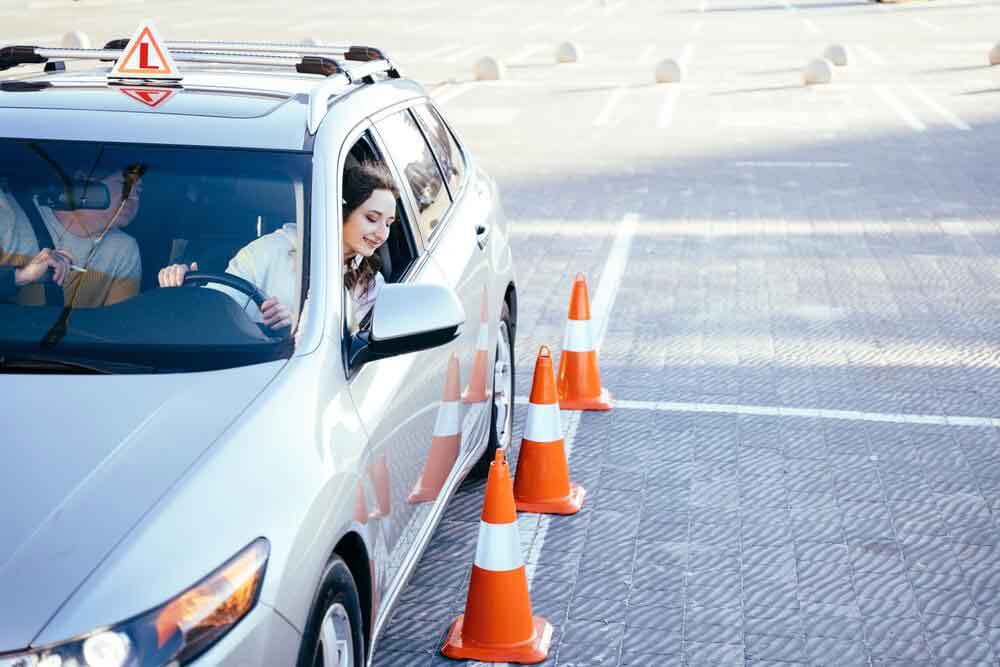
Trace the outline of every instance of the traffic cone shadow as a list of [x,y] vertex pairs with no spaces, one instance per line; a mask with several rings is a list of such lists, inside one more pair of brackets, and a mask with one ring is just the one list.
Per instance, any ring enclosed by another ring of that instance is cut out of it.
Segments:
[[486,287],[482,289],[479,331],[468,384],[463,395],[463,401],[468,404],[485,402],[488,400],[487,391],[489,326],[488,321],[488,295]]
[[498,449],[489,469],[475,558],[470,581],[465,611],[449,628],[447,639],[441,649],[442,654],[452,659],[533,664],[546,660],[552,639],[553,627],[543,618],[532,615],[525,565],[522,555],[510,473],[503,449]]
[[570,481],[551,354],[547,346],[542,346],[537,355],[529,404],[517,465],[514,486],[514,495],[518,511],[564,515],[577,513],[581,508],[586,492],[583,487]]
[[435,500],[443,487],[454,466],[459,454],[462,434],[461,423],[461,413],[459,363],[458,356],[453,353],[449,360],[444,391],[437,413],[430,451],[421,476],[408,499],[409,503],[416,504]]
[[612,406],[610,392],[601,383],[597,353],[591,323],[588,291],[584,274],[578,273],[573,284],[568,316],[558,370],[558,387],[559,403],[562,409],[602,411],[610,410]]

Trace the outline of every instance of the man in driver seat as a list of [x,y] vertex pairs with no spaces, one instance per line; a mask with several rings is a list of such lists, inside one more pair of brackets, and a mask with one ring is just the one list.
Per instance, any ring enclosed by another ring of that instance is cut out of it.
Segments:
[[[41,255],[52,260],[53,280],[63,288],[65,303],[78,307],[94,307],[115,304],[139,293],[141,266],[139,248],[134,238],[122,231],[138,214],[143,166],[134,165],[124,170],[96,169],[89,175],[79,174],[76,180],[85,184],[84,193],[90,187],[108,194],[103,208],[74,205],[72,201],[60,205],[39,195],[28,196],[24,193],[19,197],[0,189],[0,266],[22,271]],[[46,303],[43,285],[33,271],[32,280],[23,285],[15,283],[17,290],[12,300],[23,305],[42,305]],[[19,201],[32,208],[27,213]],[[55,266],[55,262],[67,263],[67,267]]]

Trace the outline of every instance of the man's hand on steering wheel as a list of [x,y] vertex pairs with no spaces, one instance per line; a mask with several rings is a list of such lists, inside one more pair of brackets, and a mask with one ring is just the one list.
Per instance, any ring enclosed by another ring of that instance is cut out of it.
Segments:
[[190,265],[182,264],[175,264],[167,266],[161,269],[158,274],[159,287],[179,287],[183,285],[185,275],[190,271],[199,271],[198,266],[196,261]]

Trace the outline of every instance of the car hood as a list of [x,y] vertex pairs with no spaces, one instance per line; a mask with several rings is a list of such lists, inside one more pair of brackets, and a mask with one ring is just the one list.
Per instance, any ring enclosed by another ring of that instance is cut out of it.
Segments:
[[66,600],[126,534],[264,388],[286,362],[276,362],[206,373],[159,375],[0,375],[4,422],[0,450],[0,653],[27,647]]

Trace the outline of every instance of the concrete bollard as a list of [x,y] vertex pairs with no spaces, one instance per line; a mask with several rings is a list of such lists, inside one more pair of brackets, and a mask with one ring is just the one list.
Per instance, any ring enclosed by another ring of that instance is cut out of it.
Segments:
[[848,56],[846,48],[842,45],[838,44],[832,44],[824,50],[822,57],[830,61],[837,66],[846,66],[848,63]]
[[685,66],[672,59],[665,59],[657,64],[655,71],[655,79],[657,83],[673,83],[682,81],[686,76]]
[[91,49],[91,42],[87,34],[80,31],[72,31],[64,34],[61,39],[61,45],[63,48],[78,49]]
[[989,59],[990,65],[996,65],[1000,64],[1000,41],[989,51]]
[[556,59],[557,63],[574,63],[582,60],[583,54],[581,47],[577,44],[573,42],[564,42],[559,44],[556,50]]
[[506,77],[506,68],[503,62],[494,57],[486,56],[478,60],[474,65],[473,71],[474,77],[478,80],[498,80]]
[[833,64],[828,60],[824,58],[811,59],[802,72],[804,84],[808,85],[821,84],[827,84],[832,81],[833,73]]

